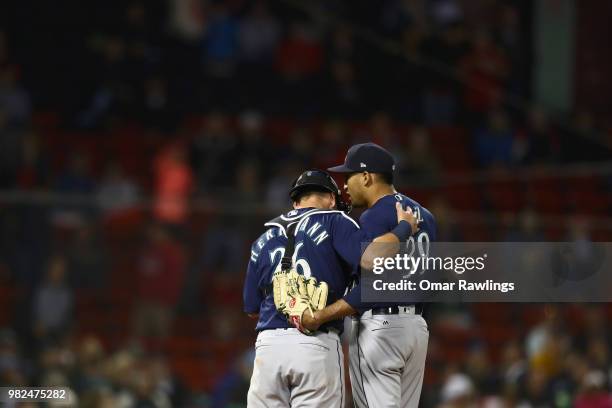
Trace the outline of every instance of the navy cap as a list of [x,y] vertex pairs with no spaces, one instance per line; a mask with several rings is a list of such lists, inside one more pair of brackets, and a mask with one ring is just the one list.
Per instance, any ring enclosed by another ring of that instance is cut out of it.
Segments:
[[392,173],[395,169],[395,163],[391,154],[384,148],[374,143],[365,143],[352,146],[348,151],[345,159],[345,163],[341,165],[326,169],[331,172],[340,173],[368,172],[377,173]]

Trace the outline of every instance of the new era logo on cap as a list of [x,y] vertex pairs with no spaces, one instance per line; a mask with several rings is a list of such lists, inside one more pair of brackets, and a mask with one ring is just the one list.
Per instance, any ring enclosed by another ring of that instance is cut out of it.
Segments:
[[395,169],[395,163],[391,154],[385,148],[373,143],[365,143],[352,146],[348,151],[345,159],[345,163],[341,165],[329,168],[327,169],[332,172],[345,173],[361,172],[366,171],[377,173],[392,173]]

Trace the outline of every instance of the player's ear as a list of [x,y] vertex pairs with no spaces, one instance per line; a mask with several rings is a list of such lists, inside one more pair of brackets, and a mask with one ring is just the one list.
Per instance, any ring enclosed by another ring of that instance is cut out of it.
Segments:
[[369,187],[373,182],[373,177],[372,173],[367,172],[363,172],[362,175],[362,180],[363,184],[365,187]]

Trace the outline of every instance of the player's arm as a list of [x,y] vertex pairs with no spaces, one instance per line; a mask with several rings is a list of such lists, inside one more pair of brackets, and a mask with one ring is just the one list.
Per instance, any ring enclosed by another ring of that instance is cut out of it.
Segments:
[[259,289],[259,285],[260,275],[256,257],[250,259],[248,264],[243,291],[243,309],[250,318],[258,319],[259,315],[259,310],[263,297],[262,293]]
[[412,235],[418,231],[418,221],[409,206],[405,211],[399,202],[395,204],[398,224],[392,231],[377,237],[367,247],[361,257],[360,262],[360,267],[368,271],[372,269],[375,258],[385,258],[395,255],[399,250],[399,243],[405,241]]
[[[398,202],[396,206],[398,225],[393,231],[382,235],[376,238],[368,246],[360,258],[360,264],[362,268],[371,269],[374,257],[385,256],[390,256],[398,252],[399,248],[399,242],[404,241],[412,234],[418,230],[417,220],[410,209],[404,210]],[[321,310],[314,312],[314,317],[306,312],[302,318],[302,323],[307,329],[315,330],[321,325],[330,321],[337,320],[354,314],[358,312],[357,306],[361,303],[360,296],[360,288],[359,285],[351,290],[344,299],[339,300]],[[359,245],[366,239],[361,230],[357,230],[357,233],[347,240],[341,233],[338,237],[339,242],[355,242]],[[356,267],[356,262],[351,262],[351,250],[342,250],[343,245],[336,245],[340,249],[339,253],[352,264]]]

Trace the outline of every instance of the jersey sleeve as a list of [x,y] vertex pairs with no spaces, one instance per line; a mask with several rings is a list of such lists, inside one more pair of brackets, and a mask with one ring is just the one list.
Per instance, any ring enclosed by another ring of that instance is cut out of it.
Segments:
[[345,261],[355,270],[359,267],[362,254],[362,243],[368,240],[367,236],[354,220],[344,214],[342,214],[334,220],[332,228],[333,246],[336,251],[344,261]]
[[366,303],[361,302],[361,282],[360,282],[352,288],[342,299],[347,302],[351,307],[361,313],[369,308]]
[[243,305],[245,313],[258,313],[260,308],[261,303],[263,300],[263,293],[259,290],[260,272],[258,262],[258,258],[251,258],[248,263],[245,281],[243,291]]
[[363,213],[360,219],[361,228],[370,241],[371,240],[393,230],[397,224],[396,211],[394,206],[392,210],[385,210],[385,206],[382,207],[370,208]]
[[437,237],[437,229],[435,219],[433,215],[429,211],[422,206],[420,209],[422,216],[423,221],[419,226],[420,230],[414,235],[418,238],[419,234],[425,233],[428,235],[429,241],[436,241]]

